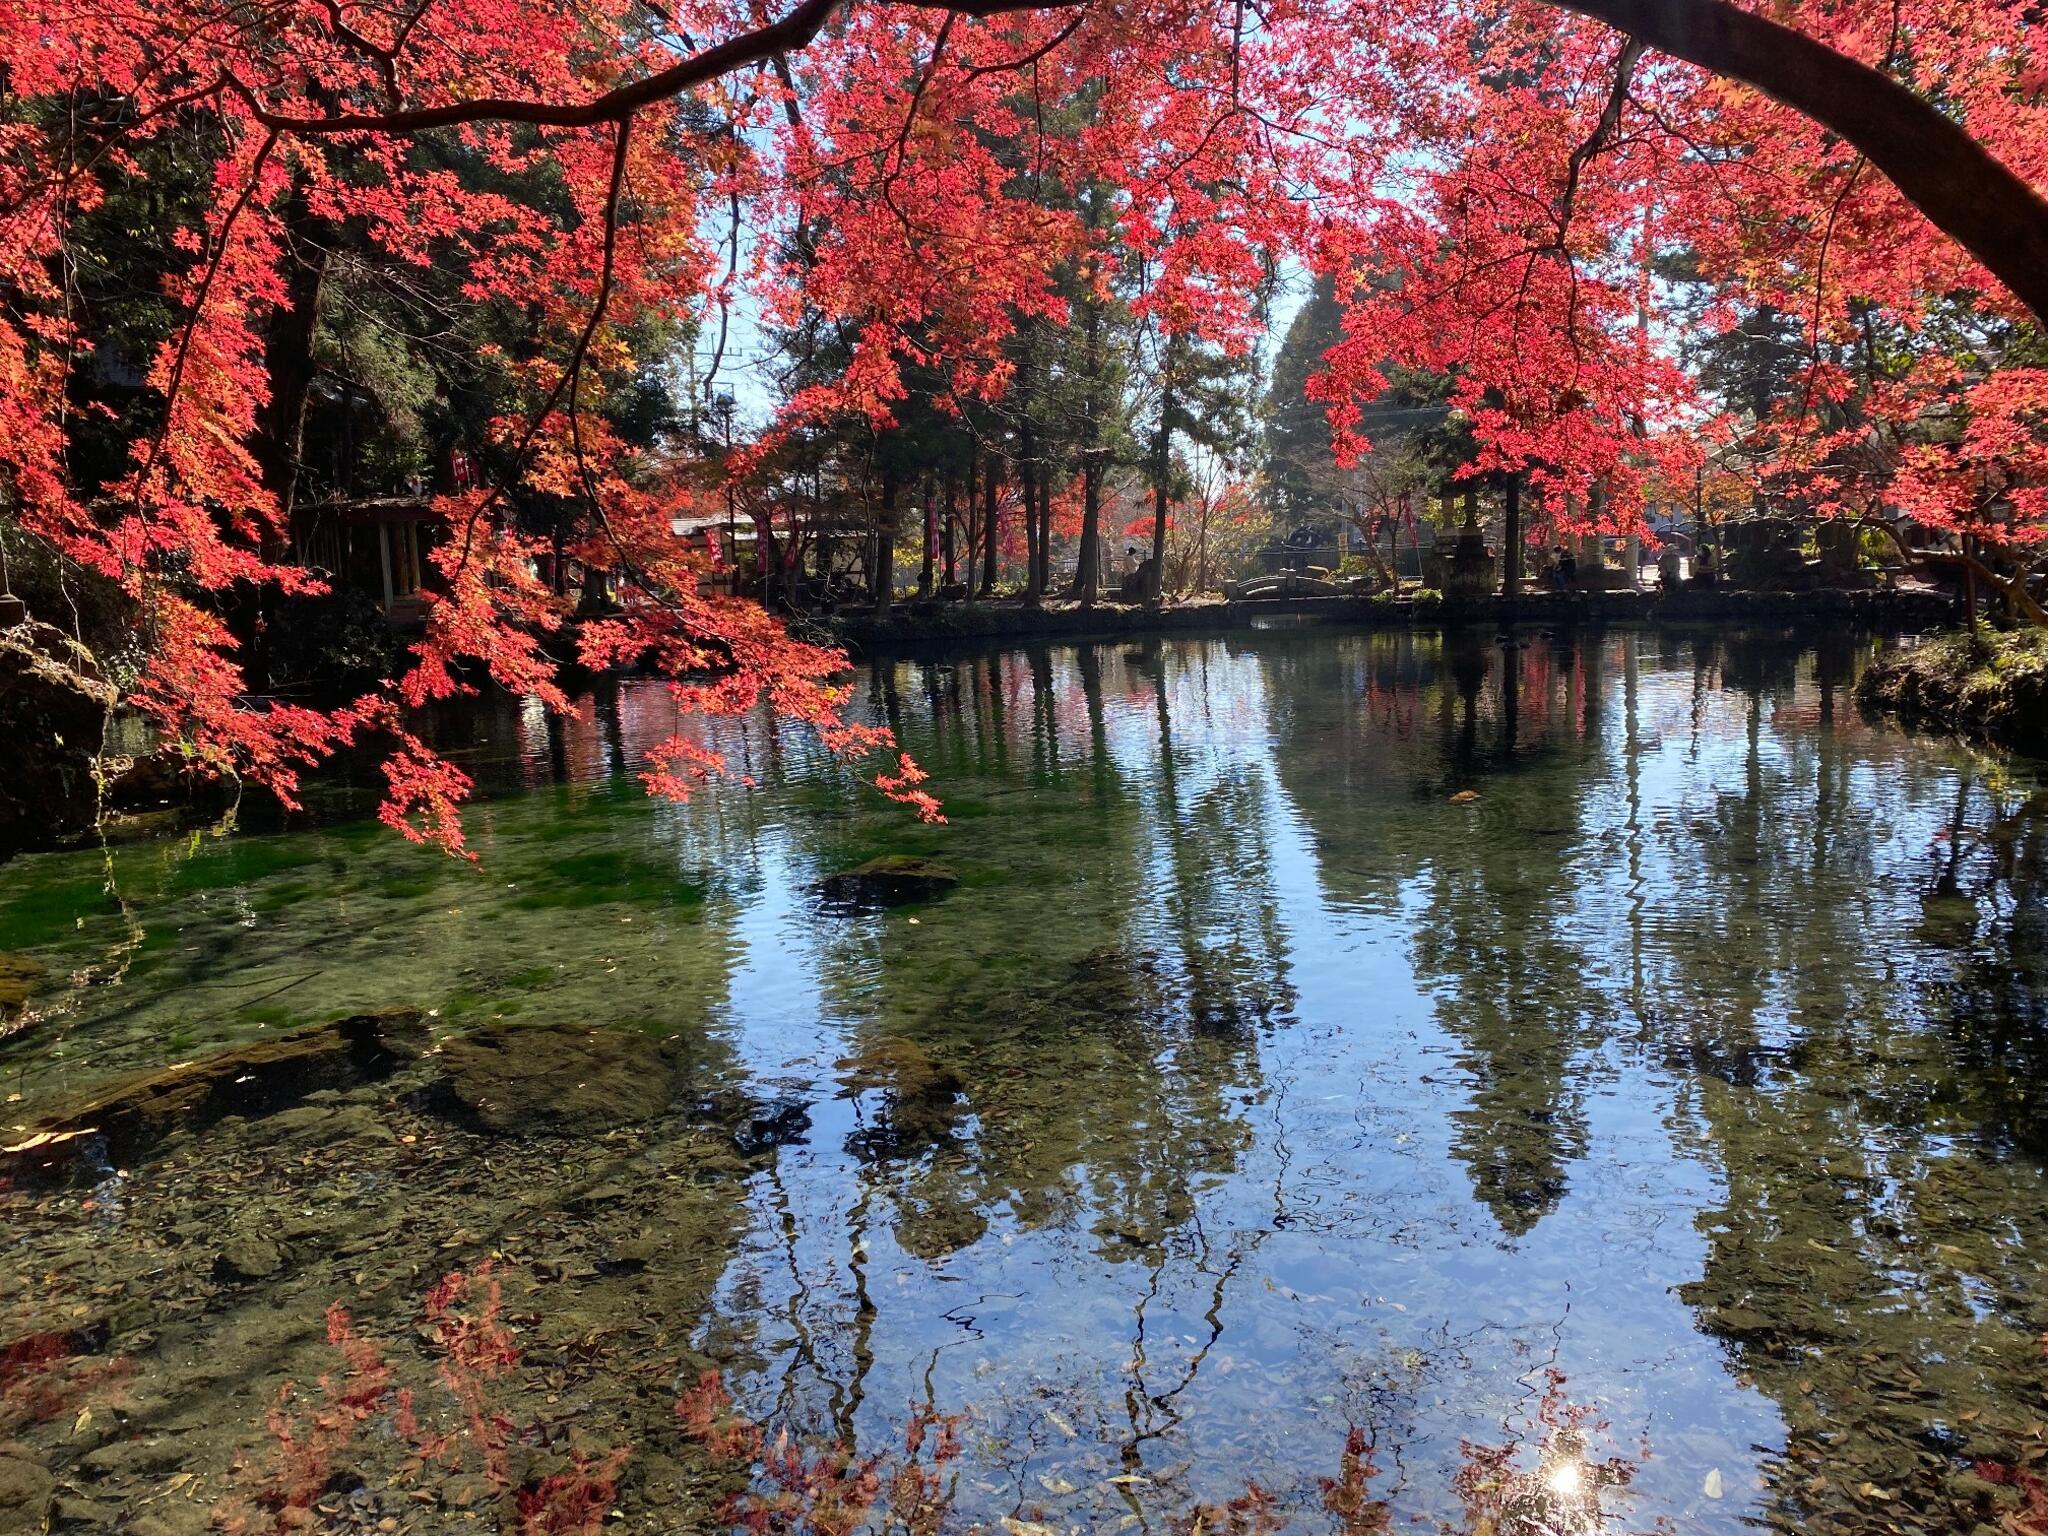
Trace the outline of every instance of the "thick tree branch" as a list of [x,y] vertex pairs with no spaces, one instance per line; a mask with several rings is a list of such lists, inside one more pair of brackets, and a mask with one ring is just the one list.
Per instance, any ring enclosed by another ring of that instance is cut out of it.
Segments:
[[1546,0],[1555,5],[1608,23],[1669,55],[1754,87],[1853,143],[1931,221],[1965,247],[2038,316],[2048,320],[2048,199],[1935,106],[1878,69],[1855,60],[1796,30],[1719,0]]

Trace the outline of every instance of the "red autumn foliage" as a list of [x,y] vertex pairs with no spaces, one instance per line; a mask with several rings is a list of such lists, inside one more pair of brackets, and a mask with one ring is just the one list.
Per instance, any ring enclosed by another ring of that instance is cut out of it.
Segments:
[[1339,1536],[1374,1536],[1389,1529],[1391,1514],[1386,1504],[1371,1497],[1371,1483],[1380,1470],[1372,1458],[1372,1443],[1363,1428],[1354,1425],[1348,1433],[1337,1477],[1321,1479],[1322,1501],[1325,1510],[1337,1518]]
[[[1755,495],[1855,518],[1903,517],[2030,558],[2048,530],[2048,378],[2033,333],[2048,245],[2048,124],[2037,8],[2020,0],[1514,1],[1216,0],[800,0],[778,14],[731,1],[281,0],[252,17],[228,0],[92,5],[20,0],[0,10],[0,274],[0,514],[10,535],[118,591],[130,617],[124,698],[203,767],[264,783],[289,803],[305,770],[364,738],[386,752],[392,824],[458,850],[464,776],[404,731],[401,710],[491,681],[558,705],[557,662],[542,642],[568,620],[519,505],[574,507],[561,553],[617,572],[623,611],[578,637],[583,664],[653,666],[689,709],[730,715],[764,705],[853,753],[889,748],[885,732],[846,723],[835,652],[796,640],[757,607],[707,590],[701,552],[670,529],[702,491],[628,447],[606,414],[639,368],[635,332],[724,314],[747,283],[777,323],[811,316],[844,342],[844,363],[791,391],[781,428],[828,419],[892,423],[918,377],[941,413],[1002,394],[1016,368],[1008,342],[1138,264],[1145,322],[1229,351],[1256,340],[1263,273],[1294,257],[1339,281],[1349,331],[1317,384],[1345,452],[1359,449],[1360,408],[1401,368],[1444,377],[1472,428],[1472,471],[1526,476],[1552,526],[1634,526],[1647,500],[1734,465]],[[403,285],[427,269],[459,270],[464,300],[522,314],[526,344],[480,357],[509,387],[486,431],[497,470],[434,499],[451,536],[433,555],[425,625],[397,676],[330,710],[260,696],[232,612],[250,593],[311,592],[320,579],[290,557],[294,409],[310,359],[280,342],[306,315],[300,229],[347,229],[361,261]],[[141,228],[165,325],[126,357],[82,299],[77,255],[91,225],[173,151],[206,164],[205,195]],[[1746,405],[1709,396],[1679,348],[1759,313],[1785,320],[1793,355]],[[679,738],[654,756],[649,787],[679,796],[722,764]],[[763,232],[750,257],[712,248],[707,223],[725,210]],[[135,376],[136,407],[121,416],[85,388],[94,376]],[[882,788],[936,816],[912,764],[898,762]]]
[[289,1530],[301,1523],[305,1511],[328,1490],[337,1469],[336,1460],[355,1439],[359,1427],[386,1409],[392,1374],[375,1346],[354,1333],[348,1313],[335,1303],[327,1311],[327,1338],[342,1359],[341,1371],[318,1378],[319,1400],[301,1404],[294,1383],[283,1384],[267,1419],[273,1443],[273,1466],[260,1489],[229,1501],[217,1513],[217,1523],[232,1536],[255,1536],[256,1532]]
[[430,1469],[447,1474],[473,1465],[513,1511],[508,1529],[518,1536],[591,1536],[603,1526],[630,1450],[620,1446],[597,1456],[573,1451],[570,1468],[523,1484],[514,1476],[511,1453],[523,1440],[520,1424],[494,1403],[494,1388],[519,1362],[513,1331],[503,1322],[500,1284],[487,1263],[472,1272],[453,1272],[429,1289],[423,1301],[424,1330],[437,1351],[437,1376],[455,1410],[450,1428],[437,1431],[422,1421],[410,1389],[393,1390],[393,1371],[378,1346],[356,1333],[348,1314],[337,1302],[327,1309],[328,1342],[341,1356],[340,1370],[318,1378],[319,1399],[301,1404],[293,1383],[283,1385],[267,1421],[273,1444],[270,1467],[254,1477],[255,1486],[226,1499],[215,1512],[215,1524],[233,1536],[299,1529],[315,1504],[333,1489],[342,1457],[365,1425],[384,1418],[404,1448],[415,1475]]
[[[2004,1511],[2000,1517],[2000,1528],[2010,1536],[2048,1536],[2048,1478],[2043,1469],[2048,1467],[2048,1442],[2037,1432],[2021,1456],[2006,1462],[1979,1461],[1973,1470],[1986,1482],[2015,1490],[2019,1499],[2018,1507]],[[2048,1334],[2039,1340],[2044,1359],[2048,1359]]]
[[676,1414],[685,1437],[703,1447],[713,1460],[745,1476],[747,1486],[729,1496],[719,1518],[728,1528],[755,1536],[851,1536],[875,1517],[911,1536],[937,1536],[953,1503],[954,1492],[947,1470],[960,1451],[954,1419],[928,1413],[913,1414],[906,1428],[904,1450],[891,1467],[880,1456],[858,1457],[845,1446],[829,1446],[809,1454],[785,1429],[769,1439],[759,1426],[736,1411],[731,1394],[717,1372],[707,1372],[677,1401]]

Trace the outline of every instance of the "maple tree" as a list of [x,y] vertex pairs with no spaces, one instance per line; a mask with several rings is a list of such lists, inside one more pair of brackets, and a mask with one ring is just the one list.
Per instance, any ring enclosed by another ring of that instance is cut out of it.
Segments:
[[[1470,470],[1528,490],[1549,526],[1629,528],[1658,489],[1740,459],[1759,498],[1956,535],[1951,553],[2040,622],[2030,563],[2048,525],[2048,370],[2037,327],[2048,306],[2048,77],[2036,0],[1546,0],[799,0],[778,14],[732,0],[23,0],[0,17],[0,509],[11,537],[116,592],[128,617],[123,696],[204,766],[258,780],[289,801],[302,771],[354,740],[382,742],[391,822],[459,848],[462,777],[410,731],[410,710],[486,679],[557,707],[564,556],[615,572],[619,605],[576,630],[579,662],[660,670],[688,708],[733,714],[766,705],[852,754],[888,746],[886,733],[845,716],[832,651],[796,641],[760,607],[715,593],[674,520],[718,496],[626,429],[636,374],[676,328],[724,321],[748,286],[776,325],[831,342],[760,442],[721,467],[745,477],[802,433],[965,428],[975,467],[965,487],[988,586],[999,541],[1027,535],[1031,592],[1047,591],[1054,502],[1078,503],[1076,596],[1091,595],[1119,385],[1105,330],[1132,303],[1170,356],[1241,356],[1258,338],[1274,271],[1291,258],[1327,277],[1345,329],[1315,381],[1342,456],[1361,452],[1360,414],[1395,369],[1442,379],[1471,430]],[[260,697],[248,594],[307,595],[322,583],[290,550],[325,275],[338,251],[505,322],[478,347],[484,475],[442,488],[425,629],[391,680],[329,708]],[[1806,353],[1750,410],[1720,408],[1685,366],[1675,327],[1727,331],[1764,308],[1785,317]],[[654,756],[649,784],[677,795],[722,766],[678,737]],[[1022,389],[1007,452],[974,426]],[[912,762],[876,781],[934,816]],[[1059,398],[1067,436],[1049,453],[1032,402]],[[123,320],[114,292],[148,294],[149,316]],[[902,477],[881,497],[892,533]]]

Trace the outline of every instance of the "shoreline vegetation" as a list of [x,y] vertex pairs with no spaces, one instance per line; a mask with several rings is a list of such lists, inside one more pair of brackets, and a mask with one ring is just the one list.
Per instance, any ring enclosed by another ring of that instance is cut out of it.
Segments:
[[1982,627],[1931,637],[1921,643],[1901,647],[1875,659],[1858,683],[1858,702],[1893,715],[1910,724],[1979,739],[2036,756],[2048,756],[2048,635],[2035,630],[2004,632]]

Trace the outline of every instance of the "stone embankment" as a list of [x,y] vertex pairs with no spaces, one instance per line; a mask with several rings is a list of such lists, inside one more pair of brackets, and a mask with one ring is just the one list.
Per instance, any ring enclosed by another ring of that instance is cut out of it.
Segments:
[[1086,606],[1064,601],[1033,605],[1017,600],[947,603],[907,601],[895,605],[888,615],[844,611],[827,621],[839,641],[862,650],[957,640],[1079,640],[1139,634],[1218,632],[1279,623],[1391,628],[1521,624],[1560,625],[1703,625],[1790,624],[1839,625],[1905,632],[1939,628],[1957,621],[1954,599],[1929,590],[1745,591],[1719,588],[1663,593],[1623,591],[1529,594],[1517,599],[1452,600],[1428,591],[1397,596],[1311,595],[1240,600],[1208,598],[1172,602],[1157,608],[1108,602]]

